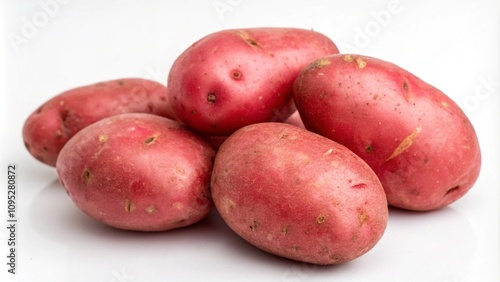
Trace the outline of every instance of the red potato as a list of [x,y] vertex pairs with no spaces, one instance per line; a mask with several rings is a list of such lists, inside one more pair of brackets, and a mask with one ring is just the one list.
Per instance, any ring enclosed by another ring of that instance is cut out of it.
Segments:
[[207,135],[229,135],[240,127],[254,123],[269,121],[285,121],[295,110],[292,100],[292,85],[301,68],[315,59],[329,54],[338,53],[338,49],[332,41],[323,34],[309,30],[289,28],[251,28],[245,29],[224,30],[210,34],[196,42],[188,48],[175,60],[168,77],[169,99],[173,109],[179,120],[195,130]]
[[83,128],[103,118],[122,113],[137,112],[150,113],[166,117],[173,118],[173,113],[168,104],[167,89],[164,85],[153,81],[137,78],[123,78],[79,87],[64,92],[48,100],[30,115],[25,122],[22,131],[25,146],[32,156],[44,163],[51,166],[55,166],[57,156],[64,145],[72,136]]
[[76,205],[89,216],[105,224],[121,229],[145,231],[162,231],[190,225],[206,217],[213,206],[210,195],[209,184],[215,151],[200,137],[176,121],[150,114],[140,113],[126,113],[103,119],[86,127],[73,136],[61,150],[56,164],[56,168],[60,181]]
[[301,72],[294,85],[294,100],[306,128],[345,145],[368,163],[377,174],[383,184],[390,205],[410,210],[423,211],[437,209],[450,204],[460,198],[472,187],[479,175],[481,163],[481,156],[478,140],[472,124],[457,104],[442,92],[409,72],[391,63],[375,58],[358,55],[342,55],[338,54],[319,59],[312,63]]
[[221,146],[216,156],[212,173],[211,188],[214,203],[221,216],[231,229],[251,244],[270,253],[295,260],[317,264],[338,264],[352,260],[371,250],[382,236],[386,228],[388,216],[388,208],[384,191],[376,175],[366,163],[345,147],[333,141],[298,127],[283,123],[266,122],[247,126],[233,133]]

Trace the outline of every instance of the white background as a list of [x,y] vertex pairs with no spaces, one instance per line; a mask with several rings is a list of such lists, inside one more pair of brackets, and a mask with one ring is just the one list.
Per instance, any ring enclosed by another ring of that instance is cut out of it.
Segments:
[[[0,62],[2,163],[0,205],[0,266],[0,281],[295,281],[500,281],[499,210],[500,103],[499,64],[500,5],[498,1],[404,1],[379,0],[375,1],[283,1],[217,0],[193,1],[43,0],[23,1],[2,1],[0,19],[2,38]],[[165,83],[170,66],[179,54],[192,43],[208,33],[222,29],[257,26],[287,26],[314,29],[332,38],[343,52],[360,53],[390,61],[403,67],[445,92],[463,108],[475,126],[481,144],[483,163],[480,178],[468,194],[450,206],[434,212],[416,213],[391,210],[387,230],[380,242],[370,252],[351,262],[336,266],[322,267],[304,264],[269,255],[251,246],[231,232],[215,213],[205,220],[191,227],[153,234],[120,231],[102,225],[87,217],[75,207],[58,182],[54,169],[38,162],[25,151],[21,136],[21,128],[28,115],[49,98],[71,88],[104,80],[133,76],[153,79]],[[18,164],[18,246],[16,275],[7,274],[7,217],[6,172],[8,163]]]

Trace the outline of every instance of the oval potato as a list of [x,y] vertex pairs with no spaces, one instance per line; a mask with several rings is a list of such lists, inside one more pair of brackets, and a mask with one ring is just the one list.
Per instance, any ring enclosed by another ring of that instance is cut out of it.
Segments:
[[44,103],[29,116],[23,126],[22,133],[25,146],[31,155],[41,162],[54,167],[57,157],[64,144],[76,133],[83,128],[103,118],[122,113],[135,112],[150,113],[166,117],[173,118],[174,116],[167,99],[167,88],[163,85],[154,81],[138,78],[123,78],[82,86],[68,90],[55,96]]
[[462,197],[474,184],[480,172],[481,156],[478,140],[472,124],[456,103],[441,91],[425,82],[409,72],[394,64],[372,57],[350,54],[336,54],[319,59],[304,68],[294,84],[294,101],[307,129],[336,141],[346,146],[367,162],[377,174],[383,184],[390,205],[410,210],[423,211],[437,209],[450,204]]
[[345,147],[333,141],[295,126],[283,123],[260,123],[244,127],[232,134],[221,146],[216,156],[211,183],[212,194],[215,205],[221,216],[231,229],[248,242],[269,253],[299,261],[318,264],[338,264],[352,260],[371,250],[382,236],[387,225],[388,209],[386,198],[382,187],[376,175],[366,163]]
[[214,155],[214,151],[204,140],[176,121],[150,114],[138,113],[127,113],[105,118],[84,128],[73,136],[62,149],[58,158],[56,168],[61,183],[77,206],[91,217],[105,224],[121,229],[145,231],[162,231],[190,225],[204,218],[213,206],[210,195],[209,186]]
[[250,28],[223,30],[207,35],[185,50],[174,62],[168,76],[169,99],[173,110],[179,120],[195,130],[206,135],[228,135],[245,125],[269,121],[285,121],[295,110],[292,100],[292,88],[295,78],[304,66],[319,57],[338,52],[336,45],[327,37],[321,33],[309,30],[293,28]]

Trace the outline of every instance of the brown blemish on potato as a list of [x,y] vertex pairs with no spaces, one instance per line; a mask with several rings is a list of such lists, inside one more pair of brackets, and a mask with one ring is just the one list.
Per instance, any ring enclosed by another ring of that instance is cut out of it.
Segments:
[[368,153],[372,153],[373,151],[374,150],[372,145],[369,145],[365,147],[365,151]]
[[176,220],[174,223],[177,225],[184,225],[185,224],[187,220],[185,219],[178,219],[180,220]]
[[86,167],[83,172],[82,176],[83,176],[84,183],[87,185],[90,181],[93,176],[89,169]]
[[120,80],[117,81],[117,82],[119,86],[123,86],[124,85],[124,81]]
[[282,227],[281,232],[283,235],[287,235],[289,232],[289,227],[288,226],[283,228]]
[[155,206],[151,205],[151,206],[146,207],[145,211],[147,212],[145,213],[152,214],[156,212],[156,210]]
[[315,70],[315,69],[324,67],[331,64],[331,62],[329,59],[325,58],[321,58],[313,62],[306,67],[307,70]]
[[236,80],[240,80],[241,79],[243,75],[242,74],[239,70],[233,70],[231,76],[232,78]]
[[183,204],[179,202],[176,202],[172,204],[173,207],[177,209],[181,209],[183,206]]
[[225,206],[229,209],[233,209],[235,206],[235,202],[230,199],[225,197],[221,199],[223,200],[222,201]]
[[216,102],[217,98],[215,93],[211,92],[209,94],[208,92],[207,98],[207,102],[211,104],[214,104]]
[[98,138],[99,142],[103,142],[107,141],[108,137],[106,134],[101,134]]
[[460,186],[458,185],[453,187],[449,189],[448,189],[444,196],[447,196],[458,191],[460,188]]
[[329,247],[325,246],[323,248],[322,246],[321,253],[324,254],[329,254],[330,252],[330,251]]
[[184,168],[180,166],[176,166],[175,168],[175,172],[178,174],[182,175],[185,174],[185,170]]
[[243,30],[237,30],[234,32],[249,44],[249,46],[254,47],[259,47],[259,44],[254,39],[250,38],[250,35],[246,32]]
[[326,97],[326,95],[323,91],[319,93],[319,98],[321,99],[325,99]]
[[356,184],[352,186],[351,187],[351,188],[358,189],[362,189],[367,187],[367,184],[363,183],[360,183]]
[[60,113],[60,116],[63,123],[65,123],[67,120],[70,114],[70,112],[67,108],[66,110],[62,110]]
[[249,38],[245,40],[248,41],[246,42],[252,46],[258,47],[258,43],[254,40]]
[[408,92],[408,85],[406,81],[404,81],[402,87],[404,91],[404,92]]
[[336,263],[341,261],[342,259],[343,258],[339,255],[337,254],[333,254],[331,255],[330,256],[330,261],[331,259],[332,263]]
[[360,57],[356,58],[355,60],[357,64],[358,68],[362,69],[366,67],[367,63]]
[[153,102],[152,104],[151,102],[147,104],[148,110],[151,114],[152,113],[154,109],[154,107]]
[[314,68],[321,68],[323,67],[331,64],[331,61],[326,58],[322,58],[320,59],[315,61],[314,64]]
[[153,144],[158,137],[158,134],[155,134],[151,136],[146,139],[145,142],[146,145],[150,145]]
[[343,61],[348,62],[353,62],[354,60],[353,56],[351,55],[344,55],[342,58]]
[[403,140],[393,152],[390,157],[385,161],[387,161],[397,156],[405,151],[410,147],[411,147],[415,140],[418,136],[420,133],[422,129],[421,125],[418,125],[413,132],[404,139]]
[[321,215],[316,218],[316,222],[319,224],[323,224],[326,220],[326,217],[323,215]]
[[134,203],[133,203],[128,199],[125,200],[125,204],[124,208],[126,212],[131,212],[135,210],[135,208],[136,208]]
[[194,115],[198,112],[195,110],[191,110],[191,114]]
[[365,211],[361,209],[359,212],[359,216],[358,217],[360,224],[361,225],[365,223],[369,220],[369,216]]
[[410,96],[408,83],[405,80],[402,85],[403,90],[403,94],[404,98],[407,102],[408,103],[413,103],[413,98]]
[[250,227],[251,231],[255,231],[257,229],[258,225],[258,223],[256,219],[254,219],[252,225],[250,225]]
[[62,136],[62,131],[61,130],[57,130],[56,132],[56,136],[54,137],[58,138],[61,138]]

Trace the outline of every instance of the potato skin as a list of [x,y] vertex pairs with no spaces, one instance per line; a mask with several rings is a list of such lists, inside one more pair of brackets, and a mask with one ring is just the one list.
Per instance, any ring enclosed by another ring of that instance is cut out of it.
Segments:
[[78,131],[94,122],[109,116],[130,112],[137,112],[150,113],[171,118],[174,114],[168,104],[166,86],[150,80],[138,78],[122,78],[83,86],[68,90],[55,96],[44,103],[29,116],[23,126],[22,132],[24,143],[30,154],[40,161],[50,166],[55,166],[57,157],[64,144]]
[[213,206],[209,192],[210,177],[215,153],[211,147],[202,139],[184,126],[175,121],[155,115],[142,113],[126,113],[106,118],[88,126],[73,136],[62,149],[57,160],[56,170],[61,183],[77,206],[91,217],[105,224],[121,229],[144,231],[162,231],[185,226],[195,223],[205,217]]
[[295,110],[292,101],[292,89],[293,81],[304,66],[317,58],[338,52],[336,45],[325,35],[309,30],[290,28],[251,28],[223,30],[207,35],[185,50],[174,62],[168,76],[169,99],[173,109],[179,120],[195,130],[204,134],[221,136],[230,134],[239,128],[249,124],[268,121],[285,121]]
[[290,124],[266,122],[244,127],[232,134],[221,146],[215,160],[211,183],[212,195],[216,208],[228,226],[248,242],[269,253],[295,260],[322,265],[343,263],[356,258],[369,251],[381,238],[387,225],[388,207],[383,189],[376,175],[367,164],[345,147],[333,141]]
[[294,100],[306,128],[345,145],[368,163],[378,175],[384,187],[390,205],[408,210],[423,211],[437,209],[450,204],[460,198],[472,187],[479,175],[481,163],[481,156],[478,140],[472,124],[457,104],[442,92],[409,72],[396,65],[376,58],[351,54],[338,54],[319,59],[312,63],[301,72],[294,85]]

